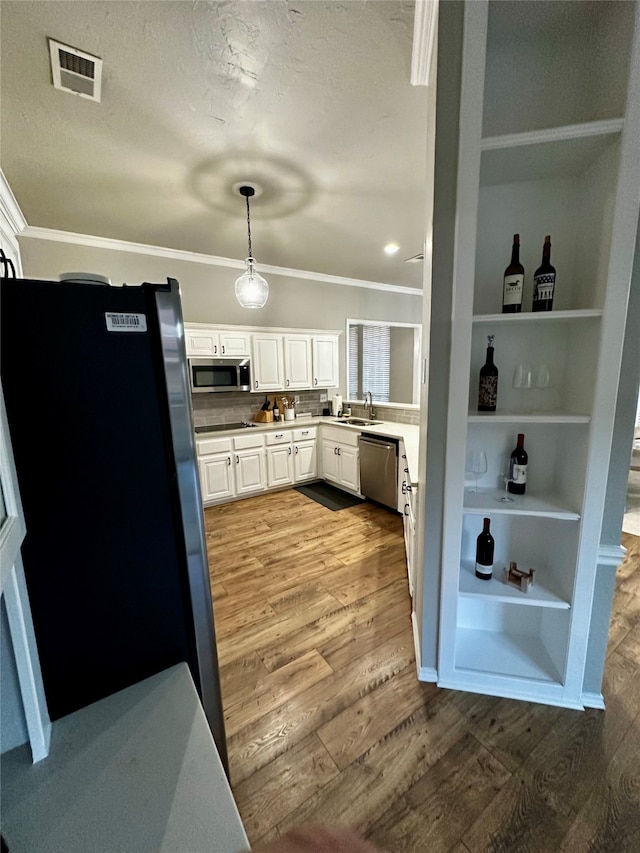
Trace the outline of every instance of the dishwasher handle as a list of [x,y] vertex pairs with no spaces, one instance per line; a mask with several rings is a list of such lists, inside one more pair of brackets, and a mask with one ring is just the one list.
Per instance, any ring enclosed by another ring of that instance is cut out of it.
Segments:
[[390,450],[396,450],[398,446],[394,443],[381,440],[373,439],[368,437],[360,436],[359,440],[360,444],[364,444],[383,449]]

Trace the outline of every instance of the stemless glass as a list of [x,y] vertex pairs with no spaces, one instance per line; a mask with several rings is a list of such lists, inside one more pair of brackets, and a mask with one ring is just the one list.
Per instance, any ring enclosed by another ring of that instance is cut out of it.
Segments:
[[467,451],[466,464],[466,472],[474,475],[474,487],[466,490],[471,493],[478,493],[478,476],[487,472],[488,468],[486,453],[484,450],[475,449]]

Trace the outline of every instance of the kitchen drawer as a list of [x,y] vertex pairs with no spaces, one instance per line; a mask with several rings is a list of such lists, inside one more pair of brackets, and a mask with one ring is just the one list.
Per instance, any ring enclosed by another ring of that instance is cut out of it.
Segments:
[[266,438],[267,445],[271,445],[284,444],[291,443],[292,435],[292,430],[283,430],[277,432],[267,433]]
[[300,441],[311,440],[316,439],[317,433],[317,427],[313,426],[315,427],[297,428],[293,430],[293,441]]
[[327,427],[322,425],[322,435],[325,440],[348,446],[357,447],[359,443],[360,430],[356,430],[350,427]]
[[263,433],[253,434],[248,430],[246,434],[238,435],[233,437],[233,445],[235,450],[264,447],[264,438]]
[[200,440],[196,441],[197,455],[199,457],[210,454],[217,453],[230,452],[232,447],[231,442],[231,437],[220,438]]

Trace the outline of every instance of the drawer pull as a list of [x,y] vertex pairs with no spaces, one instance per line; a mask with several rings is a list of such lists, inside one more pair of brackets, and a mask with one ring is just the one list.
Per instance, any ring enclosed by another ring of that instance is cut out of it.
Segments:
[[408,509],[410,508],[408,503],[405,503],[404,508],[404,515],[407,516],[409,515]]

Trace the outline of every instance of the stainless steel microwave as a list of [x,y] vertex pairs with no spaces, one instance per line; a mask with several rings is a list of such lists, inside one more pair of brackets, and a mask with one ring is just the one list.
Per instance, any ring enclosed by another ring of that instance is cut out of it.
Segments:
[[250,359],[246,357],[236,359],[188,358],[191,389],[193,393],[236,391],[251,391],[250,364]]

